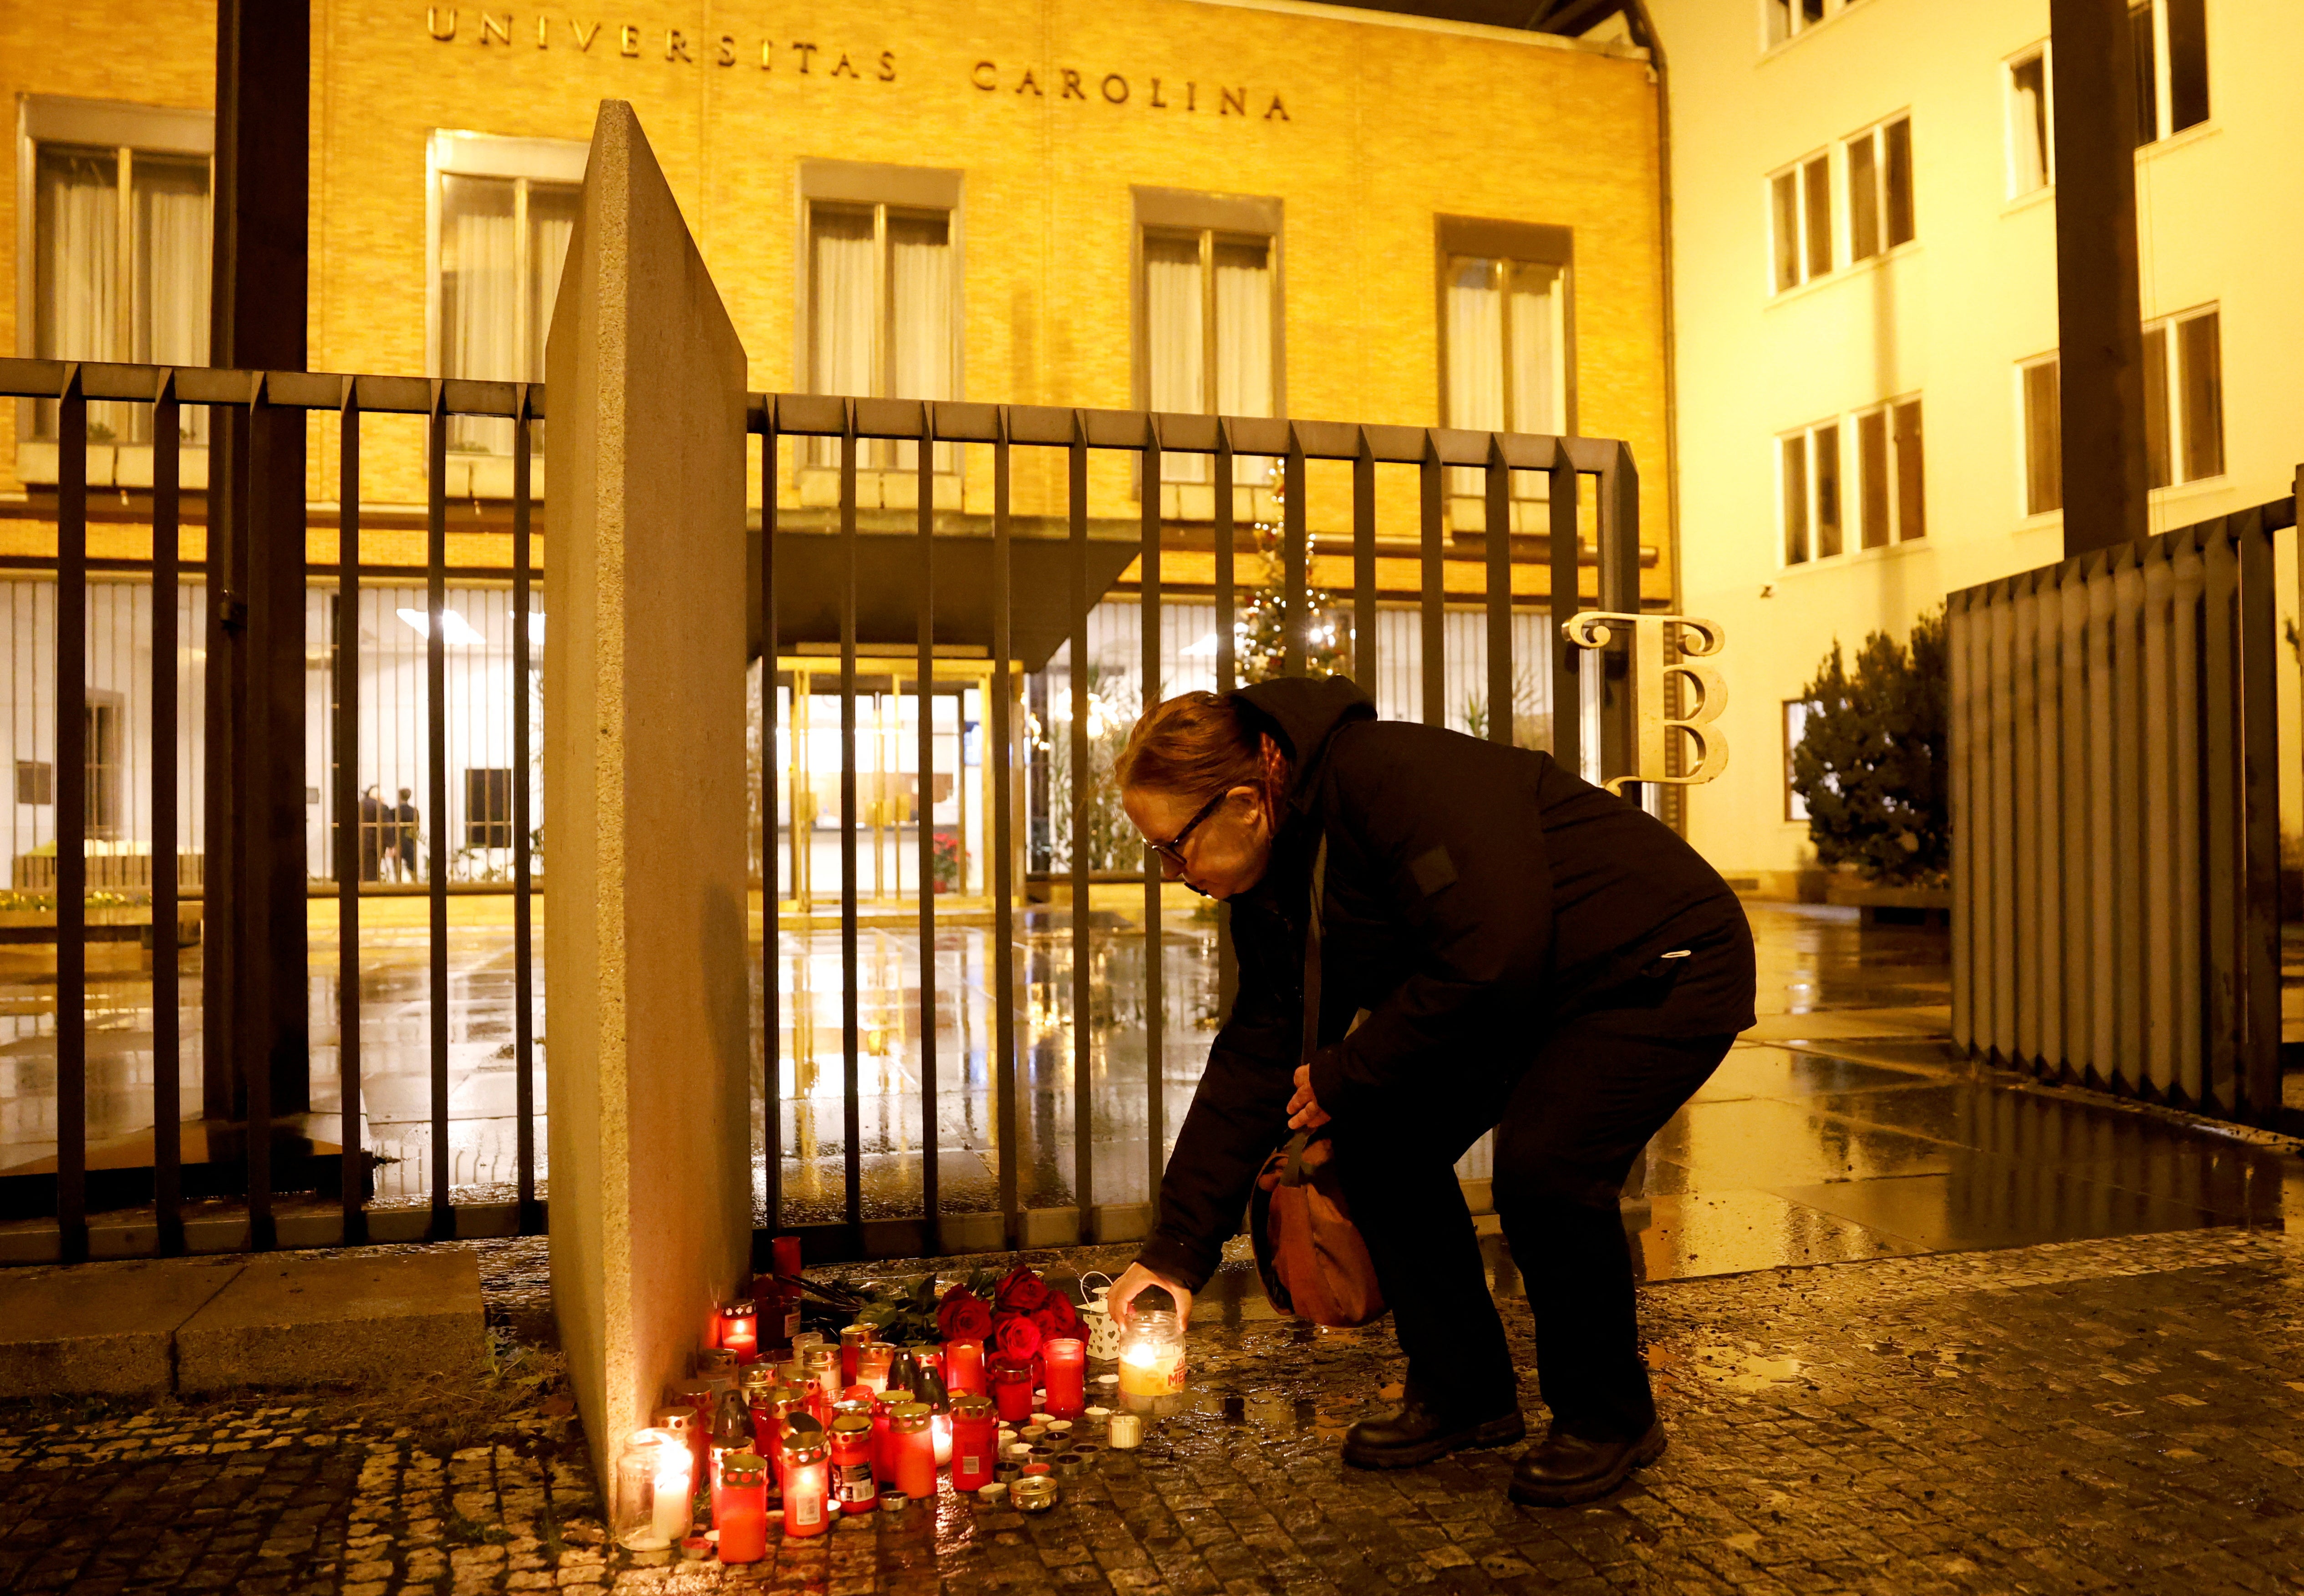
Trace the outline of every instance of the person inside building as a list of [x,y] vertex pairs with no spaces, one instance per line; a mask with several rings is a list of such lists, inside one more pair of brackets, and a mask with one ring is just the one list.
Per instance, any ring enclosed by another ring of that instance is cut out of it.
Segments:
[[398,875],[402,882],[418,881],[418,843],[419,811],[412,802],[412,790],[406,787],[398,789],[398,804],[393,811]]
[[[1363,1467],[1412,1467],[1462,1448],[1507,1445],[1524,1438],[1515,1371],[1454,1165],[1481,1133],[1495,1128],[1493,1199],[1534,1317],[1538,1382],[1551,1429],[1515,1465],[1513,1499],[1552,1506],[1604,1496],[1665,1448],[1638,1342],[1632,1262],[1618,1204],[1631,1162],[1753,1022],[1755,954],[1743,909],[1721,877],[1665,824],[1537,752],[1419,724],[1382,721],[1353,682],[1332,678],[1273,680],[1226,696],[1193,692],[1164,702],[1139,721],[1114,767],[1127,815],[1162,859],[1164,874],[1229,904],[1240,984],[1165,1171],[1154,1230],[1110,1296],[1119,1313],[1148,1287],[1166,1288],[1183,1316],[1215,1270],[1267,1155],[1296,1128],[1326,1126],[1353,1219],[1362,1232],[1410,1368],[1401,1410],[1351,1427],[1344,1458]],[[1300,1061],[1309,958],[1319,960],[1317,1047]],[[1306,936],[1320,863],[1319,936]]]

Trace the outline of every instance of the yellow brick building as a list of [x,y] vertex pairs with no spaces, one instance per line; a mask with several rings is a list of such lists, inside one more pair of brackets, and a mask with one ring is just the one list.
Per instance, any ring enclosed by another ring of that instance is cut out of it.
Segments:
[[[811,367],[810,247],[820,207],[869,212],[945,211],[953,339],[944,396],[993,401],[1131,409],[1158,399],[1147,346],[1148,237],[1268,233],[1270,413],[1384,423],[1508,425],[1447,412],[1451,259],[1536,236],[1557,254],[1558,426],[1628,439],[1643,468],[1643,543],[1664,542],[1665,387],[1655,80],[1637,49],[1285,1],[1151,0],[1137,4],[631,4],[623,10],[317,0],[313,10],[310,365],[323,370],[521,377],[523,370],[457,370],[444,308],[445,195],[460,175],[566,182],[604,97],[635,105],[744,342],[756,389],[840,391]],[[18,109],[17,182],[0,191],[0,239],[17,291],[0,299],[0,340],[17,353],[136,359],[141,333],[124,329],[107,349],[42,344],[40,150],[136,147],[140,107],[204,112],[214,78],[213,8],[184,0],[95,0],[70,7],[0,6],[0,80]],[[423,477],[419,421],[375,418],[364,449],[368,558],[385,565],[419,563]],[[0,555],[37,562],[54,535],[43,501],[55,470],[30,405],[0,440]],[[502,563],[508,470],[482,446],[453,458],[451,565],[474,570]],[[95,451],[97,557],[140,554],[137,486],[149,472],[124,426],[119,447]],[[989,510],[989,464],[968,455],[937,487],[940,506],[970,518]],[[1061,462],[1019,459],[1019,513],[1062,513]],[[1136,477],[1115,462],[1098,466],[1090,508],[1098,519],[1136,519]],[[830,498],[829,480],[796,456],[780,477],[793,526]],[[1385,470],[1380,536],[1413,536],[1413,474]],[[310,495],[318,508],[335,500],[334,423],[315,419]],[[1343,524],[1343,473],[1314,469],[1310,499],[1315,531]],[[867,472],[865,502],[909,525],[910,476]],[[1206,521],[1207,489],[1169,491],[1178,522]],[[332,513],[315,512],[314,561],[333,559]],[[1649,566],[1650,597],[1669,595],[1669,553]],[[1531,558],[1515,586],[1542,594],[1543,570]],[[1241,497],[1243,514],[1270,508],[1258,480]],[[1478,566],[1468,557],[1449,585],[1476,590]]]

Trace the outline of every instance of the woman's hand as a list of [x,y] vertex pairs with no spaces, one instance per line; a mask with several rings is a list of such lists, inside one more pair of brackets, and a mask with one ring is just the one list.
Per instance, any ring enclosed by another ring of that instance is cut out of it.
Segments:
[[1193,1300],[1193,1293],[1138,1263],[1132,1263],[1114,1285],[1107,1296],[1107,1304],[1116,1324],[1128,1318],[1132,1299],[1148,1288],[1157,1288],[1169,1293],[1175,1302],[1180,1332],[1187,1326]]
[[1310,1077],[1310,1065],[1300,1065],[1294,1074],[1294,1092],[1287,1105],[1289,1115],[1288,1126],[1292,1130],[1314,1128],[1329,1122],[1330,1116],[1320,1108],[1315,1097]]

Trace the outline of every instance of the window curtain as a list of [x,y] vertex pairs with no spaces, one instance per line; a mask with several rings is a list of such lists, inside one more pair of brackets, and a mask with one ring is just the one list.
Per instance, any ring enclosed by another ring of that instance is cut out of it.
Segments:
[[[1148,235],[1144,241],[1145,263],[1146,350],[1149,408],[1156,412],[1201,413],[1207,410],[1203,360],[1202,284],[1198,239]],[[1208,481],[1210,461],[1206,456],[1163,453],[1162,477],[1165,481],[1198,483]]]
[[[810,391],[822,394],[862,397],[874,395],[874,220],[871,214],[817,206],[812,212],[810,254]],[[814,463],[826,467],[839,466],[841,440],[826,438],[813,441]]]
[[[1467,258],[1452,262],[1447,288],[1448,426],[1463,430],[1505,430],[1504,303],[1497,283],[1497,262]],[[1479,468],[1455,467],[1449,469],[1449,494],[1461,498],[1479,498],[1485,494],[1485,472]]]
[[[1512,430],[1531,435],[1558,435],[1566,429],[1564,345],[1563,335],[1562,269],[1550,265],[1511,263],[1509,354],[1512,364]],[[1549,502],[1550,479],[1545,472],[1512,472],[1512,496],[1523,502]]]
[[[1214,250],[1216,350],[1216,406],[1218,414],[1267,418],[1275,413],[1275,389],[1272,332],[1272,286],[1269,244],[1218,244]],[[1235,457],[1235,483],[1263,483],[1270,475],[1270,461],[1261,459]]]
[[[134,224],[134,360],[170,366],[205,366],[208,359],[211,260],[207,162],[137,156],[132,164]],[[205,444],[209,414],[206,407],[186,406],[181,410],[181,435],[187,443]],[[133,416],[139,442],[150,442],[150,412],[139,407]]]
[[2029,193],[2046,185],[2048,180],[2046,156],[2048,142],[2045,56],[2036,56],[2012,68],[2012,139],[2013,146],[2013,186],[2015,194]]
[[[942,217],[906,217],[891,215],[888,221],[891,348],[890,397],[939,401],[953,399],[951,258],[948,219]],[[897,469],[917,470],[918,444],[900,442],[894,451]],[[953,469],[953,444],[937,444],[934,468],[940,472]]]
[[[548,335],[564,265],[580,202],[580,189],[572,186],[529,183],[527,202],[528,241],[527,302],[529,308],[526,369],[530,382],[545,382]],[[545,422],[530,423],[530,448],[540,457],[544,445]]]
[[[114,361],[124,358],[119,347],[118,260],[118,161],[114,152],[42,148],[38,154],[36,184],[36,353],[42,359]],[[118,436],[121,405],[92,402],[89,407],[91,440],[103,442]],[[55,437],[58,412],[55,401],[40,401],[36,407],[36,436]]]
[[[478,380],[518,380],[524,351],[519,347],[518,295],[519,283],[514,182],[508,179],[445,175],[441,178],[440,317],[443,377]],[[455,451],[509,453],[511,423],[492,418],[453,417],[449,419],[448,447]]]

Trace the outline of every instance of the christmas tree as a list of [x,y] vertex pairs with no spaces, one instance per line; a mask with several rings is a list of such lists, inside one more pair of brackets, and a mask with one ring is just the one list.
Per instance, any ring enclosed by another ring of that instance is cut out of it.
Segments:
[[[1238,671],[1244,684],[1276,678],[1283,673],[1290,620],[1285,590],[1284,510],[1286,491],[1278,460],[1270,468],[1269,486],[1275,506],[1274,517],[1255,521],[1252,528],[1262,571],[1235,623]],[[1309,675],[1345,674],[1351,669],[1350,636],[1334,610],[1332,595],[1308,581],[1317,547],[1317,536],[1308,530],[1306,603],[1309,617],[1303,638],[1306,671]]]

